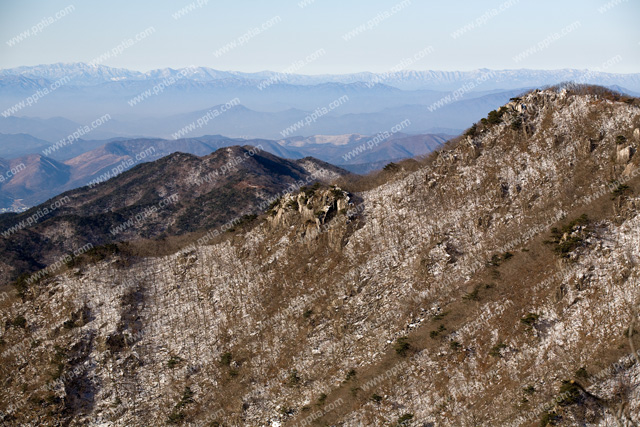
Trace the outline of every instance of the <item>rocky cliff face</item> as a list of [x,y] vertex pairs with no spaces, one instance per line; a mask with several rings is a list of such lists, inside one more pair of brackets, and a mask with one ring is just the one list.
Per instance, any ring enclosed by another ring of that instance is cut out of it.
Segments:
[[110,258],[67,269],[23,290],[22,300],[3,293],[1,409],[7,424],[140,425],[183,423],[194,425],[515,425],[633,425],[640,422],[639,369],[632,351],[638,348],[640,229],[638,186],[640,112],[636,102],[599,93],[549,90],[531,92],[495,111],[461,138],[420,163],[405,163],[389,171],[386,184],[356,195],[337,187],[305,187],[280,199],[255,226],[220,236],[204,236],[185,249],[171,256],[130,259]]

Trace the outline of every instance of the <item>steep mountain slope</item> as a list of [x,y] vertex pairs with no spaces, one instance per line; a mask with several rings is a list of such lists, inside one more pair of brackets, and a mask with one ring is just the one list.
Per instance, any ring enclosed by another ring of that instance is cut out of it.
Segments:
[[346,171],[311,158],[294,161],[282,159],[263,151],[259,147],[235,146],[221,149],[204,157],[181,153],[175,153],[154,162],[142,164],[106,182],[69,191],[20,214],[5,214],[0,216],[0,251],[2,255],[0,275],[3,281],[24,272],[50,264],[88,244],[98,246],[117,241],[178,235],[199,230],[208,230],[228,225],[227,221],[263,211],[271,199],[291,186],[312,184],[316,181],[334,180]]
[[[6,201],[0,204],[0,208],[9,208],[16,205],[28,208],[39,204],[67,190],[77,188],[88,184],[93,181],[100,182],[116,175],[142,162],[148,162],[177,151],[180,146],[178,142],[167,151],[157,147],[161,140],[137,140],[130,143],[122,142],[112,142],[105,144],[71,159],[61,162],[40,154],[30,154],[10,160],[13,165],[22,165],[17,173],[11,174],[0,184],[0,190],[6,197]],[[208,147],[200,151],[207,154],[211,152],[212,148]],[[1,169],[3,174],[7,169]]]
[[640,101],[585,88],[577,93],[557,90],[534,91],[492,113],[464,136],[422,162],[406,162],[379,175],[383,185],[355,195],[336,188],[308,188],[285,195],[255,227],[227,234],[221,239],[201,239],[175,255],[137,259],[117,256],[74,267],[21,290],[22,301],[8,294],[3,302],[2,405],[6,423],[55,422],[70,424],[157,425],[176,422],[203,425],[456,425],[613,425],[629,425],[640,422],[640,364],[632,364],[639,337],[632,327],[640,298],[640,216],[639,181]]
[[[60,192],[68,182],[71,176],[71,168],[67,165],[38,154],[31,154],[9,161],[6,168],[2,168],[2,173],[9,174],[0,184],[0,192],[7,197],[5,203],[0,204],[0,208],[8,208],[14,206],[31,206]],[[12,170],[16,172],[10,174]]]
[[[168,141],[157,139],[137,139],[130,141],[121,141],[111,142],[97,148],[65,161],[74,170],[69,181],[62,190],[76,188],[87,184],[95,180],[105,180],[100,178],[105,173],[108,177],[115,176],[118,171],[117,165],[122,165],[121,170],[127,170],[137,163],[152,161],[172,153],[180,151],[197,155],[205,155],[211,153],[212,149],[208,145],[195,142],[179,143],[173,143],[171,147],[167,147]],[[115,167],[115,173],[110,173]]]

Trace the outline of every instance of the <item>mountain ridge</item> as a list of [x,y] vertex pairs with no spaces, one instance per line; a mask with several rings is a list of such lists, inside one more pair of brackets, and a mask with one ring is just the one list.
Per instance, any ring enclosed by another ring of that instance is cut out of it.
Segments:
[[[15,274],[15,268],[32,269],[54,261],[75,245],[83,246],[87,244],[98,246],[120,241],[140,239],[153,239],[163,236],[174,236],[219,227],[229,220],[239,221],[243,215],[253,215],[264,211],[270,200],[290,186],[303,180],[307,186],[319,182],[330,182],[349,172],[310,157],[298,160],[282,159],[254,146],[228,146],[201,157],[192,154],[175,152],[155,161],[138,164],[116,176],[90,185],[65,192],[20,214],[0,214],[0,244],[7,258],[15,262],[5,262],[0,270],[3,280]],[[134,225],[118,231],[118,225],[138,216]],[[157,206],[170,196],[175,198],[160,210]],[[11,254],[18,241],[21,250]],[[90,236],[88,241],[81,243],[83,236]],[[145,213],[151,209],[154,215]]]
[[[34,206],[65,191],[80,187],[112,177],[142,162],[152,161],[175,152],[181,152],[204,156],[226,146],[242,144],[261,146],[263,150],[280,157],[290,159],[300,159],[309,156],[349,169],[351,164],[369,164],[370,166],[357,166],[359,172],[372,170],[377,165],[383,166],[390,161],[427,154],[445,142],[450,137],[446,135],[408,135],[400,133],[383,135],[361,136],[349,144],[336,145],[332,143],[321,145],[313,143],[313,138],[290,138],[297,141],[297,146],[288,144],[289,139],[278,140],[229,138],[219,135],[206,135],[201,137],[172,140],[157,138],[116,139],[104,141],[76,141],[72,144],[53,151],[46,158],[67,169],[67,173],[54,176],[44,186],[32,185],[35,176],[45,173],[39,166],[39,160],[45,150],[40,150],[37,159],[32,155],[26,155],[11,159],[14,163],[25,165],[19,173],[0,182],[0,190],[7,195],[0,202],[0,209],[11,210]],[[340,140],[342,136],[323,136],[326,141]],[[17,138],[20,142],[26,138]]]
[[[632,85],[626,85],[629,90],[640,91],[640,73],[609,73],[584,69],[571,69],[549,70],[521,69],[494,70],[483,68],[469,71],[407,70],[378,73],[364,72],[339,75],[330,74],[314,75],[289,74],[272,71],[253,72],[221,71],[206,67],[166,68],[156,69],[144,72],[98,65],[93,67],[83,63],[57,63],[12,68],[0,70],[0,75],[16,75],[46,77],[58,79],[67,75],[80,76],[87,74],[93,79],[103,82],[113,79],[127,78],[132,80],[159,79],[174,77],[183,72],[197,81],[207,81],[225,78],[238,78],[252,80],[266,80],[277,77],[278,81],[302,84],[310,84],[320,82],[330,83],[379,82],[392,82],[405,89],[427,88],[424,83],[429,81],[446,90],[455,90],[460,86],[459,82],[475,80],[488,73],[495,74],[495,86],[502,89],[541,85],[540,78],[552,76],[553,80],[541,84],[553,84],[588,77],[593,79],[581,82],[605,85],[611,84],[611,76],[615,76],[619,79],[626,75]],[[500,81],[519,74],[523,75],[527,84],[520,83],[516,86],[499,86]],[[411,81],[423,82],[423,85],[417,85]],[[402,85],[399,81],[410,82]]]

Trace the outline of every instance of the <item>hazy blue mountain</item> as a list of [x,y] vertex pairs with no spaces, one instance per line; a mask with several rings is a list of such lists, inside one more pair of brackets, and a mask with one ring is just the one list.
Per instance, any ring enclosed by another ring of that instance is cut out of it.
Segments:
[[486,115],[486,111],[494,109],[505,103],[511,98],[522,93],[522,89],[487,94],[478,97],[464,96],[458,101],[444,102],[442,97],[428,105],[418,104],[408,104],[389,107],[372,112],[348,113],[342,112],[340,106],[324,115],[320,114],[315,120],[310,120],[318,110],[302,110],[292,108],[275,112],[256,111],[243,105],[234,106],[217,117],[200,126],[196,122],[210,111],[221,110],[220,105],[193,112],[163,117],[152,117],[138,120],[126,127],[111,126],[110,131],[121,133],[130,132],[166,138],[187,137],[195,137],[207,134],[220,134],[248,139],[255,138],[280,139],[296,136],[308,136],[320,134],[337,135],[352,133],[371,135],[387,131],[408,118],[410,125],[402,132],[415,134],[434,133],[456,134]]
[[8,134],[0,133],[0,157],[7,159],[10,159],[37,152],[51,143],[24,133]]
[[[305,156],[315,157],[357,173],[381,168],[390,161],[414,157],[427,154],[437,149],[453,136],[451,135],[437,134],[410,135],[399,132],[394,134],[365,135],[357,134],[333,135],[316,135],[309,137],[294,137],[281,140],[277,143],[291,150],[295,150]],[[368,164],[363,168],[361,164]]]
[[[87,125],[61,117],[42,118],[36,117],[23,117],[9,116],[8,118],[0,117],[0,133],[9,134],[15,134],[24,133],[49,142],[56,142],[67,137]],[[115,127],[119,126],[127,133],[127,124],[119,124],[115,121],[106,123],[106,124],[91,131],[87,136],[98,139],[105,139],[120,136],[118,133],[109,131],[107,127]],[[136,133],[128,133],[128,136],[132,136]]]
[[[88,141],[119,137],[152,137],[169,138],[213,109],[232,100],[239,105],[203,126],[194,128],[177,137],[196,137],[209,134],[223,134],[231,137],[277,139],[298,135],[358,133],[368,135],[384,131],[406,119],[412,121],[405,133],[457,133],[505,102],[511,97],[532,88],[572,80],[600,84],[633,94],[640,90],[640,74],[614,74],[581,70],[537,70],[403,71],[392,73],[364,73],[310,76],[272,72],[248,73],[216,70],[204,67],[177,69],[168,68],[142,72],[103,66],[60,63],[0,70],[0,133],[26,133],[43,140],[56,142],[107,113],[111,119],[81,138]],[[30,105],[25,105],[25,100],[61,81],[65,83]],[[344,100],[340,106],[327,114],[317,115],[340,97]]]

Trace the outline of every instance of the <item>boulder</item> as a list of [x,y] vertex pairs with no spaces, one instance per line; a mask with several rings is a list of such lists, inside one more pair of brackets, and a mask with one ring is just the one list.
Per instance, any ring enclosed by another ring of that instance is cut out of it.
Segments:
[[617,155],[617,161],[620,163],[628,163],[632,157],[634,153],[634,151],[633,147],[629,146],[618,150]]

